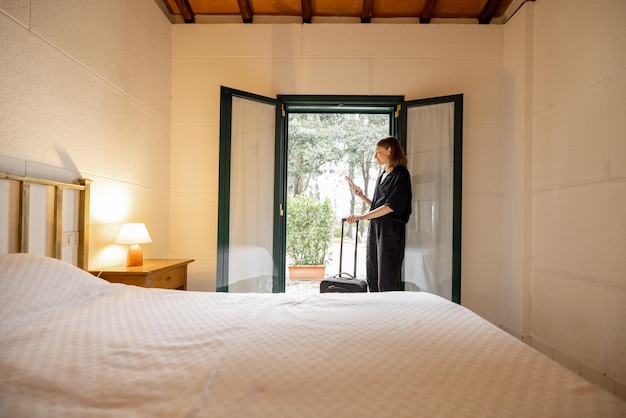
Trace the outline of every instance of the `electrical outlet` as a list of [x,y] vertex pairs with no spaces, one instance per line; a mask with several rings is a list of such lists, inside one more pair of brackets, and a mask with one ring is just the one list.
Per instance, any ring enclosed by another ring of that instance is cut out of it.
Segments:
[[76,247],[78,242],[78,232],[74,231],[69,231],[71,232],[63,232],[62,238],[63,242],[63,247]]

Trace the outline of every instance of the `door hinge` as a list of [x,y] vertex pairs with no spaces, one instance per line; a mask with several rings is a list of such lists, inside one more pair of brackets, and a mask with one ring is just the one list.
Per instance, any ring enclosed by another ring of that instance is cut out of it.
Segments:
[[286,113],[285,106],[284,104],[281,104],[281,109],[282,117],[285,117]]
[[395,118],[398,118],[400,115],[401,108],[401,104],[398,104],[396,108],[395,114]]
[[282,205],[282,203],[279,205],[280,207],[279,213],[282,218],[284,215],[283,203]]

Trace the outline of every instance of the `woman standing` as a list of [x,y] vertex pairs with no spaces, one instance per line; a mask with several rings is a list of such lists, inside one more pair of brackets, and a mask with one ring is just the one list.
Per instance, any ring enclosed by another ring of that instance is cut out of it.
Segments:
[[393,137],[387,137],[377,142],[375,150],[374,158],[383,169],[377,180],[372,200],[364,195],[362,189],[353,183],[349,182],[352,193],[363,200],[370,208],[369,212],[361,215],[352,214],[346,218],[349,223],[353,223],[359,220],[370,220],[369,233],[367,241],[366,270],[368,287],[371,292],[403,290],[401,282],[401,274],[405,248],[406,234],[406,227],[411,211],[412,192],[411,188],[410,175],[406,167],[407,159],[399,141]]

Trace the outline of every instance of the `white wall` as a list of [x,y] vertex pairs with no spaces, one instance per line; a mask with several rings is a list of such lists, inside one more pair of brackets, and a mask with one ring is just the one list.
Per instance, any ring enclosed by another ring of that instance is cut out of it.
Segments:
[[625,359],[626,335],[618,323],[626,316],[625,283],[626,226],[624,112],[624,2],[616,1],[527,2],[505,26],[453,25],[321,24],[307,25],[175,25],[173,33],[171,256],[196,258],[189,281],[192,289],[215,290],[219,124],[219,86],[223,85],[272,97],[278,94],[359,94],[404,95],[409,99],[460,93],[465,95],[463,194],[462,294],[463,304],[589,379],[624,397]]
[[534,75],[532,201],[532,237],[531,316],[533,344],[574,371],[626,397],[626,243],[626,24],[626,3],[622,0],[580,0],[559,2],[537,1],[534,30]]
[[77,0],[54,2],[39,0],[0,0],[0,172],[71,181],[82,175],[93,180],[90,268],[125,262],[125,247],[112,245],[122,222],[139,221],[147,223],[154,242],[143,246],[145,257],[167,257],[168,246],[169,198],[171,55],[171,25],[156,4],[149,0],[125,0],[87,3]]
[[173,31],[172,186],[171,257],[193,257],[196,261],[190,267],[190,289],[215,290],[220,84],[271,97],[282,94],[402,95],[409,99],[464,93],[464,128],[463,253],[463,303],[497,324],[499,316],[499,294],[497,290],[501,258],[499,254],[500,225],[491,221],[500,217],[501,194],[499,153],[502,131],[501,115],[503,26],[456,25],[266,24],[252,25],[223,24],[219,25],[175,25]]
[[506,24],[504,30],[503,75],[503,93],[502,102],[504,127],[499,156],[502,168],[501,182],[503,201],[500,221],[502,232],[500,243],[500,251],[502,259],[500,274],[502,278],[500,282],[500,312],[498,324],[517,336],[530,336],[530,307],[531,221],[532,129],[533,53],[534,3],[527,3]]

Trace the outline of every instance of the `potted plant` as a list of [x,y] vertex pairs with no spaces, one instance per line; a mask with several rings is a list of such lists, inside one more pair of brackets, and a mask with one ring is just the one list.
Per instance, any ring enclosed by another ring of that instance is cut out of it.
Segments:
[[321,202],[317,196],[309,196],[297,195],[288,199],[287,226],[287,236],[286,249],[290,262],[289,268],[290,280],[322,280],[325,273],[325,268],[332,242],[334,220],[335,216],[329,198]]

